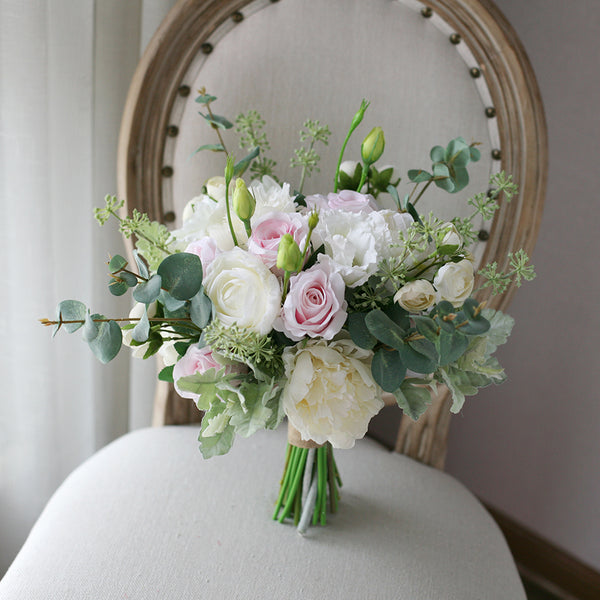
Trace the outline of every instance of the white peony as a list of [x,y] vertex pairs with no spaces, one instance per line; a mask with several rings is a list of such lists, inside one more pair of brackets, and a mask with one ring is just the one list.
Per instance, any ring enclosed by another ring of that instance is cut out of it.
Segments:
[[426,280],[420,279],[408,283],[398,290],[394,296],[394,300],[403,308],[409,312],[418,312],[423,311],[429,308],[435,303],[436,297],[436,291],[431,283]]
[[206,293],[212,302],[216,318],[227,324],[250,329],[264,335],[271,331],[274,320],[279,314],[281,303],[281,290],[279,280],[259,258],[238,247],[217,256],[210,265],[203,282]]
[[372,377],[370,366],[372,353],[357,346],[350,340],[343,339],[335,341],[313,340],[284,349],[283,357],[287,382],[282,393],[282,405],[291,425],[298,430],[303,440],[312,440],[319,444],[330,442],[333,447],[346,449],[354,446],[355,440],[364,437],[370,420],[384,406],[378,387]]
[[368,213],[356,213],[340,210],[334,210],[321,213],[318,225],[313,234],[314,244],[317,248],[322,243],[325,247],[325,254],[319,254],[319,262],[328,265],[332,271],[339,272],[347,286],[354,287],[361,285],[367,281],[369,277],[377,271],[379,262],[384,259],[399,254],[402,250],[399,243],[399,233],[406,230],[412,223],[411,215],[402,215],[389,210],[375,211]]
[[472,292],[474,284],[474,273],[472,261],[464,259],[457,263],[448,263],[441,267],[435,276],[433,283],[437,291],[440,300],[446,300],[450,302],[456,307],[462,305]]

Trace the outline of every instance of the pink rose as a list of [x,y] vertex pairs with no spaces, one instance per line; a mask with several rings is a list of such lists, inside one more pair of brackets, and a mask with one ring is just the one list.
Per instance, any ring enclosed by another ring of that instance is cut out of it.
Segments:
[[316,194],[314,195],[310,195],[305,197],[307,212],[310,212],[310,210],[329,210],[328,202],[326,197],[320,194]]
[[181,397],[191,399],[197,402],[200,395],[190,392],[181,390],[178,386],[177,381],[182,377],[189,376],[198,373],[203,373],[212,368],[218,371],[224,368],[226,374],[245,371],[245,366],[241,364],[234,364],[224,365],[216,361],[209,345],[199,349],[197,345],[191,345],[184,356],[175,364],[173,371],[173,376],[176,391]]
[[337,193],[329,193],[327,197],[328,205],[330,209],[340,209],[352,212],[371,212],[378,209],[378,207],[373,196],[369,194],[362,194],[358,192],[350,190],[343,190]]
[[340,274],[336,272],[331,272],[328,266],[319,264],[290,278],[290,287],[280,314],[273,325],[274,329],[284,332],[291,340],[298,341],[306,335],[312,338],[318,337],[330,341],[341,329],[345,322],[347,315],[347,303],[344,298],[345,284]]
[[190,243],[185,250],[185,252],[197,255],[201,261],[204,275],[207,271],[208,267],[212,262],[216,256],[222,252],[218,247],[216,241],[210,237],[204,237]]
[[248,243],[248,251],[260,258],[267,267],[271,269],[276,266],[278,248],[281,237],[285,234],[290,234],[302,250],[309,230],[305,217],[297,213],[271,212],[263,216],[252,224],[252,233]]

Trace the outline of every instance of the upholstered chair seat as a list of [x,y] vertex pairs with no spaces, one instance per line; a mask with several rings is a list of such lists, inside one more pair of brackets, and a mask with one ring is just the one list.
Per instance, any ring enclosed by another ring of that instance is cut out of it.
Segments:
[[274,433],[262,431],[248,439],[237,439],[230,454],[204,461],[197,448],[197,425],[137,430],[108,445],[73,472],[53,496],[0,586],[1,600],[106,599],[281,599],[510,600],[526,598],[511,555],[498,527],[476,498],[451,476],[399,454],[388,452],[372,439],[359,440],[354,449],[335,452],[344,483],[339,513],[330,517],[327,525],[310,528],[304,537],[291,525],[274,522],[271,517],[283,465],[286,440],[285,426]]

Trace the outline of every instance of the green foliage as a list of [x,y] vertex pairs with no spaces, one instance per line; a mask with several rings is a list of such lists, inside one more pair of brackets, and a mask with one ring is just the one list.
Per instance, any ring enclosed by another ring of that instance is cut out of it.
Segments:
[[306,177],[310,177],[314,171],[319,172],[318,164],[320,160],[320,156],[316,152],[314,148],[315,144],[320,143],[328,146],[328,140],[330,133],[328,126],[320,124],[319,120],[311,120],[309,119],[304,122],[303,127],[299,134],[301,143],[308,142],[308,146],[299,148],[294,150],[294,156],[290,161],[291,168],[301,167],[302,171],[301,180],[298,188],[301,193]]
[[149,304],[153,302],[159,298],[161,291],[162,279],[160,275],[154,274],[148,281],[140,283],[133,292],[133,298],[138,302]]
[[398,351],[387,348],[381,347],[373,354],[371,369],[373,378],[382,389],[387,392],[395,392],[401,384],[406,374],[407,367],[403,362]]
[[[90,348],[96,357],[104,364],[110,362],[118,353],[121,347],[122,341],[122,334],[121,329],[115,321],[105,321],[97,323],[96,335],[91,339],[87,340]],[[103,318],[101,315],[93,315],[92,319]]]
[[172,297],[178,300],[189,300],[199,292],[202,284],[202,266],[199,256],[188,253],[179,253],[168,256],[164,259],[158,267],[157,274],[161,277],[162,283],[162,288],[169,292]]
[[202,329],[206,327],[210,320],[212,312],[212,304],[210,300],[206,295],[203,288],[201,288],[196,295],[191,298],[190,303],[190,317],[193,323]]
[[94,216],[95,218],[101,226],[107,222],[111,215],[116,216],[118,211],[124,206],[124,200],[119,200],[116,196],[108,195],[105,198],[105,208],[94,208]]
[[352,341],[358,346],[365,349],[372,349],[377,342],[377,338],[370,332],[365,322],[366,313],[358,312],[348,314],[347,322],[346,325],[350,334]]
[[210,113],[204,114],[200,112],[199,114],[214,128],[218,128],[224,130],[231,129],[233,125],[226,117]]
[[410,418],[416,421],[425,411],[431,402],[431,394],[429,389],[423,385],[428,380],[412,379],[405,379],[400,387],[394,391],[394,395],[399,406]]
[[[56,312],[56,318],[58,322],[53,333],[54,336],[62,326],[68,333],[72,333],[79,329],[82,325],[87,313],[87,308],[82,302],[75,300],[64,300],[57,305]],[[80,321],[82,322],[66,323],[63,321]]]

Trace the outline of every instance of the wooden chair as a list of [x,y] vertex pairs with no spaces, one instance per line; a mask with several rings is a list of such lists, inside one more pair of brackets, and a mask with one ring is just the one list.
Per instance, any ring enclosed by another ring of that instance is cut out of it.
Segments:
[[[194,442],[200,415],[191,401],[178,399],[165,384],[156,390],[155,425],[176,425],[132,432],[99,452],[69,477],[49,504],[0,587],[0,598],[281,598],[516,599],[525,597],[516,569],[500,531],[481,505],[463,486],[442,472],[450,417],[448,396],[442,391],[417,423],[403,416],[392,443],[397,453],[386,452],[376,441],[365,439],[337,458],[344,481],[342,508],[327,527],[314,529],[303,539],[293,529],[269,521],[285,446],[285,431],[265,432],[237,442],[229,455],[203,461]],[[403,171],[427,164],[429,148],[462,134],[482,142],[482,162],[472,170],[472,185],[456,197],[431,195],[431,207],[445,201],[448,215],[458,213],[472,189],[483,190],[490,173],[503,169],[513,174],[521,190],[509,205],[504,204],[491,225],[482,224],[476,255],[479,261],[502,260],[511,249],[531,250],[537,233],[545,190],[547,150],[544,115],[534,75],[516,34],[490,0],[327,0],[256,0],[179,0],[153,38],[134,77],[124,114],[119,151],[119,190],[128,205],[170,225],[178,225],[183,205],[198,193],[205,178],[222,171],[220,157],[204,154],[189,158],[195,148],[213,140],[193,101],[197,88],[204,86],[218,98],[219,113],[229,115],[255,108],[267,119],[274,156],[290,156],[297,132],[307,116],[328,124],[339,137],[331,139],[332,156],[363,96],[372,101],[364,122],[385,128],[387,159]],[[323,161],[320,175],[310,182],[314,190],[328,190],[335,156]],[[383,438],[394,416],[387,412],[374,424],[373,436]],[[492,307],[506,309],[514,290],[492,300]],[[280,165],[283,179],[293,178],[286,165]]]

